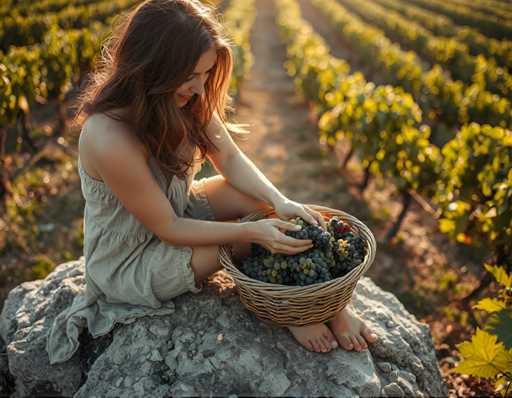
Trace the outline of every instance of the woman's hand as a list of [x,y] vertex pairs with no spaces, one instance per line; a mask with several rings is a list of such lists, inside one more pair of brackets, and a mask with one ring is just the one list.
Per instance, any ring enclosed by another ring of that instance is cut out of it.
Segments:
[[249,230],[250,241],[261,245],[272,253],[282,253],[290,255],[296,254],[314,247],[311,239],[296,239],[286,235],[283,231],[299,231],[301,227],[289,222],[274,218],[269,219],[261,219],[254,222],[248,222],[247,227]]
[[281,219],[286,220],[295,217],[301,217],[307,222],[311,224],[320,225],[322,229],[326,230],[326,224],[322,214],[306,205],[287,199],[285,199],[278,202],[274,205],[274,209],[276,213]]

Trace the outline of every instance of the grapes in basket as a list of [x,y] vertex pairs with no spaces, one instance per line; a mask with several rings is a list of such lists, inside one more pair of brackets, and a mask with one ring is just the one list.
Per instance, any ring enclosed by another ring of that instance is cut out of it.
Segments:
[[313,247],[303,252],[293,255],[288,255],[280,253],[273,254],[260,245],[253,243],[250,257],[245,258],[242,262],[240,270],[251,278],[270,283],[288,285],[295,285],[304,286],[327,281],[345,275],[359,265],[366,256],[366,246],[362,238],[352,231],[349,224],[334,215],[328,221],[326,230],[316,225],[309,224],[303,219],[299,217],[291,219],[290,222],[301,225],[302,229],[298,231],[285,231],[286,235],[299,239],[312,239]]

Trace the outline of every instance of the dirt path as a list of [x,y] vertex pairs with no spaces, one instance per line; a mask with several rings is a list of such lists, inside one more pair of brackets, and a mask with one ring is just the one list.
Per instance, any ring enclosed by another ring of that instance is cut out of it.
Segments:
[[[317,138],[317,130],[311,121],[307,105],[296,95],[292,80],[288,76],[283,67],[285,59],[285,47],[281,44],[274,18],[274,3],[269,0],[263,0],[258,2],[258,12],[252,32],[251,41],[254,63],[250,76],[245,80],[241,88],[241,102],[237,109],[237,121],[250,124],[251,134],[246,142],[239,142],[240,147],[272,182],[279,189],[291,199],[306,203],[313,203],[341,209],[352,208],[356,206],[343,181],[337,178],[335,165],[332,156],[323,152]],[[368,216],[362,203],[358,202],[357,206],[360,210],[357,216],[365,220]]]

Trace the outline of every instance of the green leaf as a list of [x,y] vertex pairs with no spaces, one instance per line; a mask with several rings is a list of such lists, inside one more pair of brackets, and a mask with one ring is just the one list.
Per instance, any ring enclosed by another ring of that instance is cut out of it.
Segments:
[[512,349],[512,310],[503,310],[492,315],[489,319],[485,329],[496,335],[501,342],[502,342],[508,351]]

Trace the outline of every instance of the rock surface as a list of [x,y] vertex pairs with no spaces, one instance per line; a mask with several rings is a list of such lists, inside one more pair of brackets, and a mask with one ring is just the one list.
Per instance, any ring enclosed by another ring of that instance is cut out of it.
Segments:
[[339,348],[329,353],[312,353],[302,348],[286,329],[261,322],[241,304],[236,294],[219,294],[219,289],[211,283],[201,294],[185,294],[175,299],[176,310],[171,316],[145,317],[127,325],[116,325],[112,332],[94,340],[85,328],[80,337],[80,348],[67,363],[50,366],[45,349],[46,337],[51,321],[84,289],[83,257],[78,260],[61,264],[46,279],[23,283],[11,291],[4,305],[0,320],[0,334],[5,342],[8,362],[0,362],[0,374],[15,382],[15,397],[44,395],[86,397],[128,396],[133,397],[152,397],[204,395],[235,395],[394,396],[446,396],[447,392],[440,375],[428,326],[417,321],[392,294],[383,291],[367,278],[360,279],[353,297],[354,309],[372,326],[381,339],[368,350],[361,352],[346,352]]

